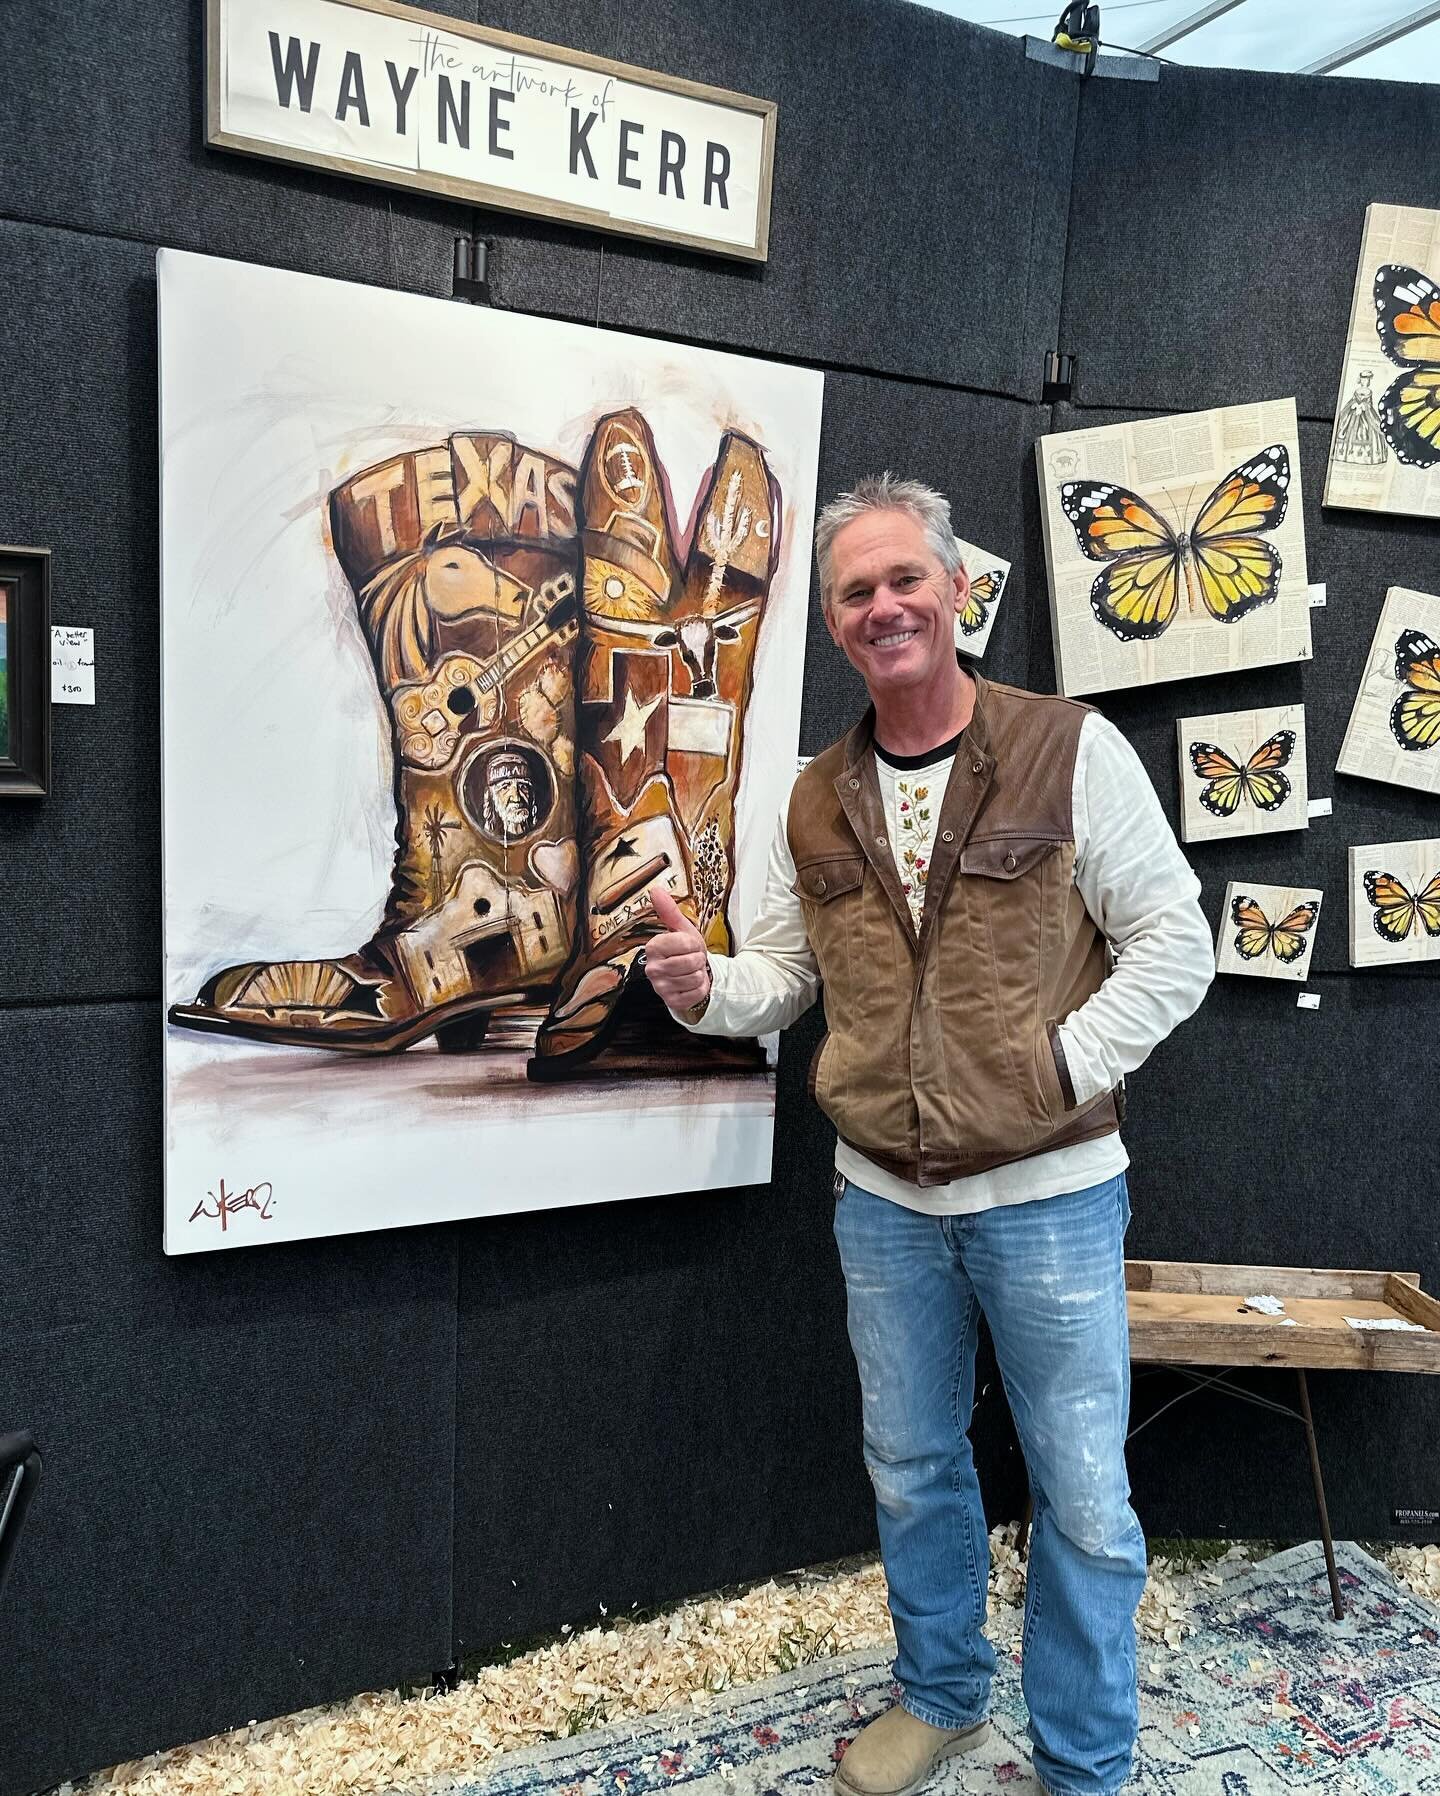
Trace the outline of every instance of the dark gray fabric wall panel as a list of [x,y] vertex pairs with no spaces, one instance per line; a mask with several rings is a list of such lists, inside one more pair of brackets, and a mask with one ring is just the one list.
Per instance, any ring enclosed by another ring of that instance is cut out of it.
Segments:
[[1052,349],[1078,78],[1027,60],[1018,41],[898,0],[831,8],[821,29],[812,10],[739,0],[721,14],[649,0],[621,11],[615,54],[624,60],[779,101],[770,261],[763,268],[619,243],[606,246],[602,314],[606,323],[844,366],[917,375],[1039,399],[1044,349]]
[[0,1150],[0,1341],[0,1427],[31,1427],[47,1464],[5,1596],[5,1651],[0,1656],[0,1792],[13,1796],[99,1765],[433,1669],[450,1656],[455,1234],[433,1228],[166,1260],[160,1250],[159,1006],[134,1003],[0,1010],[0,1069],[7,1098]]
[[[1311,960],[1317,973],[1348,969],[1348,845],[1409,839],[1437,832],[1435,801],[1413,790],[1337,774],[1334,768],[1387,586],[1404,585],[1431,591],[1437,582],[1434,524],[1418,519],[1378,518],[1320,508],[1329,430],[1324,424],[1301,424],[1300,437],[1307,566],[1313,580],[1327,585],[1327,605],[1312,613],[1312,661],[1094,695],[1088,699],[1121,728],[1142,757],[1176,831],[1180,823],[1176,719],[1270,705],[1305,704],[1308,784],[1312,797],[1333,797],[1333,815],[1314,820],[1308,830],[1188,845],[1186,853],[1204,885],[1207,913],[1217,922],[1228,880],[1317,887],[1326,894]],[[1117,423],[1138,413],[1055,407],[1056,431]],[[1032,673],[1033,683],[1053,689],[1053,654]],[[1048,648],[1048,610],[1041,620]]]
[[[205,147],[203,5],[171,0],[159,6],[131,0],[91,9],[23,0],[7,9],[6,84],[20,102],[0,110],[0,216],[44,222],[437,295],[450,293],[453,235],[471,230],[477,214],[461,204]],[[570,316],[593,316],[598,251],[592,238],[506,219],[505,278],[516,304]],[[522,3],[485,9],[486,22],[603,52],[608,31],[572,1],[542,8]],[[434,0],[425,9],[475,22],[476,0]],[[551,30],[537,29],[541,12],[555,21]]]
[[1087,405],[1133,405],[1182,410],[1295,394],[1303,415],[1333,416],[1366,205],[1372,201],[1432,207],[1440,203],[1440,164],[1415,146],[1434,144],[1440,125],[1440,88],[1172,66],[1163,67],[1157,84],[1088,80],[1075,145],[1073,213],[1066,274],[1061,347],[1080,358],[1077,394]]
[[[826,378],[817,502],[822,505],[865,475],[888,470],[929,483],[949,497],[958,534],[1011,562],[1013,567],[984,657],[984,671],[993,678],[1025,685],[1028,679],[1034,616],[1048,618],[1037,510],[1033,501],[1033,443],[1038,432],[1048,427],[1049,409],[924,383],[833,373]],[[801,741],[802,752],[814,754],[845,731],[868,703],[860,679],[827,634],[814,587],[809,625]]]
[[9,297],[0,317],[0,431],[14,448],[0,486],[0,541],[52,547],[52,619],[96,629],[97,705],[53,710],[52,792],[44,801],[0,804],[0,900],[11,923],[0,965],[0,1000],[135,995],[159,988],[159,604],[154,251],[141,244],[88,238],[75,232],[0,222],[0,278]]
[[[1161,1046],[1133,1080],[1125,1135],[1132,1159],[1130,1256],[1265,1265],[1366,1266],[1421,1272],[1432,1290],[1440,1272],[1440,1218],[1415,1170],[1433,1109],[1433,1072],[1407,1056],[1397,1037],[1401,1017],[1433,1006],[1433,988],[1404,975],[1358,974],[1313,980],[1323,999],[1320,1012],[1297,1011],[1290,991],[1259,980],[1219,980],[1197,1015]],[[1152,1533],[1305,1539],[1318,1532],[1300,1425],[1233,1404],[1189,1399],[1135,1442],[1130,1461],[1137,1510]],[[1394,1537],[1391,1506],[1440,1508],[1440,1381],[1416,1376],[1314,1372],[1310,1382],[1333,1527],[1339,1537]],[[1170,1379],[1138,1383],[1132,1415],[1137,1423],[1181,1387]],[[1293,1374],[1258,1375],[1252,1388],[1287,1404],[1296,1400]]]

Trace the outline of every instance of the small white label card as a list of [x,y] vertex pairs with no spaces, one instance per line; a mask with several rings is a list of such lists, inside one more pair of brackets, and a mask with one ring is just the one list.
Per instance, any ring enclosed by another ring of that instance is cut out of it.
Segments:
[[1307,807],[1307,814],[1309,818],[1325,817],[1332,814],[1333,802],[1330,796],[1309,799]]
[[1312,608],[1318,608],[1325,607],[1327,602],[1325,583],[1311,583],[1308,588],[1309,601]]
[[51,630],[51,699],[53,704],[95,705],[94,660],[94,630],[54,624]]

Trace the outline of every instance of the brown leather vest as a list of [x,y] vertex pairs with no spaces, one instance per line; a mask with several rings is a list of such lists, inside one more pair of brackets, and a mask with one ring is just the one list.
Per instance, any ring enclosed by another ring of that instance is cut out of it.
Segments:
[[898,1177],[928,1187],[1112,1132],[1120,1121],[1113,1092],[1077,1108],[1055,1027],[1097,990],[1108,971],[1108,947],[1074,884],[1073,769],[1086,706],[976,678],[974,716],[961,738],[933,838],[924,911],[917,939],[890,845],[872,749],[874,709],[842,740],[811,761],[794,786],[786,824],[805,921],[823,981],[828,1032],[811,1066],[810,1090],[845,1142]]

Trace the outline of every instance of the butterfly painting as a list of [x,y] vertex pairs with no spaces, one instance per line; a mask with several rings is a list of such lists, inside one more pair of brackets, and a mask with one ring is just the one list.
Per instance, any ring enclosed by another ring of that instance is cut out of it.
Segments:
[[1440,840],[1434,838],[1350,847],[1350,965],[1357,967],[1390,967],[1409,962],[1440,961]]
[[1319,890],[1286,888],[1255,884],[1242,886],[1233,882],[1227,887],[1217,945],[1217,971],[1300,981],[1306,979],[1323,894]]
[[990,620],[990,610],[1002,593],[1006,576],[997,569],[991,569],[971,581],[966,604],[957,615],[958,626],[964,635],[972,637],[981,632]]
[[1254,960],[1269,952],[1286,965],[1298,961],[1309,948],[1309,935],[1318,915],[1319,903],[1307,902],[1298,906],[1273,923],[1256,899],[1247,895],[1238,895],[1231,902],[1232,921],[1239,927],[1234,942],[1237,951],[1245,960]]
[[1231,625],[1276,597],[1283,563],[1278,550],[1264,538],[1285,519],[1291,475],[1288,449],[1276,443],[1224,475],[1186,525],[1171,525],[1153,505],[1125,486],[1087,479],[1066,482],[1060,489],[1061,506],[1086,557],[1107,563],[1091,588],[1090,603],[1096,619],[1125,643],[1158,638],[1178,617],[1183,602],[1193,614],[1201,607],[1216,621]]
[[1418,892],[1412,892],[1404,882],[1391,872],[1368,870],[1363,875],[1366,899],[1374,909],[1372,920],[1375,932],[1388,942],[1401,943],[1421,927],[1429,936],[1440,937],[1440,871],[1436,872]]
[[1440,463],[1440,287],[1427,275],[1409,265],[1385,263],[1376,270],[1373,289],[1376,329],[1384,354],[1404,371],[1392,382],[1380,401],[1379,414],[1383,433],[1402,464],[1426,470]]
[[1276,811],[1290,796],[1292,785],[1282,770],[1289,762],[1297,740],[1294,730],[1280,730],[1263,743],[1242,764],[1217,745],[1209,742],[1191,742],[1188,753],[1195,776],[1205,783],[1198,800],[1214,817],[1232,818],[1245,800],[1266,812]]
[[1440,647],[1432,637],[1420,630],[1407,629],[1396,639],[1394,678],[1405,683],[1406,689],[1395,701],[1390,712],[1390,727],[1401,748],[1412,751],[1432,749],[1440,742]]
[[970,574],[968,594],[964,604],[955,612],[954,645],[966,656],[973,660],[983,656],[998,615],[998,608],[1006,590],[1011,570],[1010,562],[990,551],[957,537],[956,544],[963,565]]

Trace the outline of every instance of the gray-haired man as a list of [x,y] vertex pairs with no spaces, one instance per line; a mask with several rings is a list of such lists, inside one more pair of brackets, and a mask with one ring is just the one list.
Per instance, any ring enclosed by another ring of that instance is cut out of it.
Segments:
[[983,1635],[988,1561],[985,1519],[968,1440],[978,1314],[986,1314],[1027,1464],[1035,1507],[1026,1608],[1023,1675],[1037,1775],[1051,1796],[1109,1796],[1128,1776],[1136,1726],[1134,1611],[1146,1576],[1143,1535],[1131,1508],[1123,1453],[1130,1393],[1122,1242],[1129,1215],[1120,1124],[1120,1083],[1201,1000],[1214,970],[1198,889],[1138,760],[1118,732],[1090,707],[985,681],[957,662],[953,619],[969,593],[943,497],[887,475],[864,481],[821,512],[816,551],[828,631],[865,680],[873,708],[800,775],[775,840],[762,907],[738,955],[712,957],[669,897],[654,894],[664,933],[647,947],[647,971],[662,1000],[697,1031],[749,1035],[787,1026],[824,990],[828,1031],[811,1071],[811,1091],[838,1129],[835,1222],[862,1396],[864,1439],[897,1638],[901,1702],[859,1733],[835,1775],[845,1796],[897,1796],[919,1789],[939,1761],[983,1741],[994,1655]]

